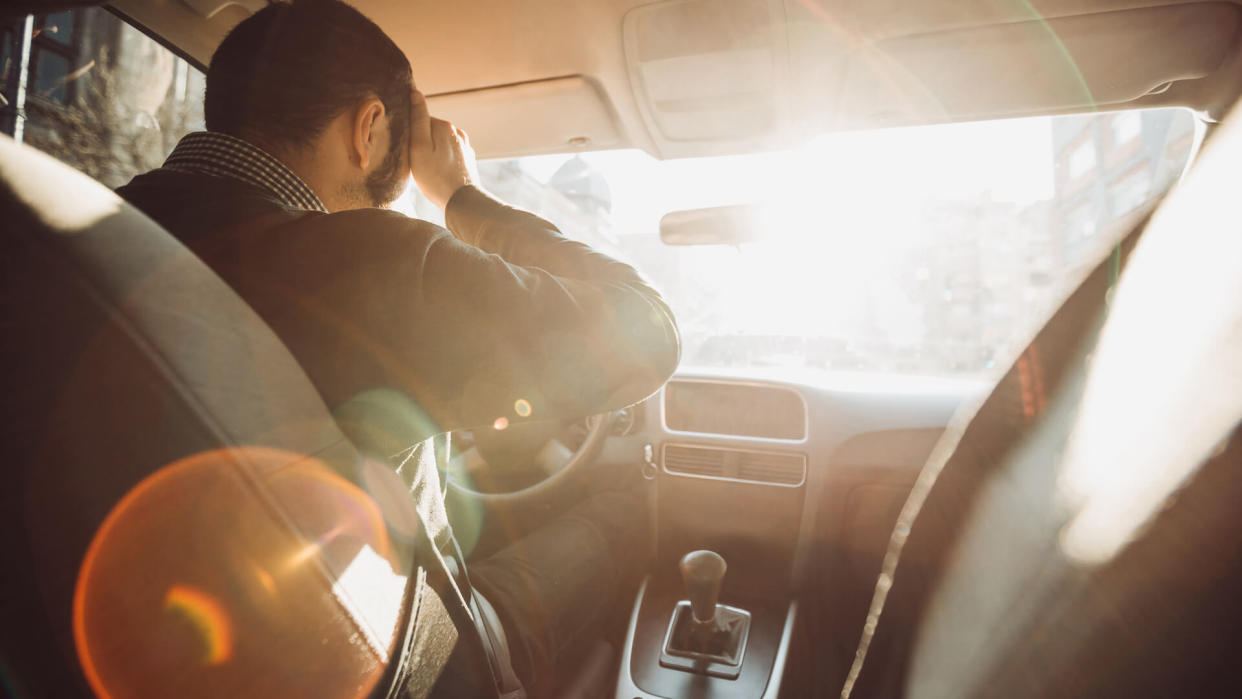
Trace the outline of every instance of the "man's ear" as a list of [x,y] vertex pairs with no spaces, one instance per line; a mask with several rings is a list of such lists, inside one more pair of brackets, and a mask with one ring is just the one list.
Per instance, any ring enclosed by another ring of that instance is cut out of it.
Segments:
[[377,97],[370,97],[361,103],[356,109],[353,122],[352,135],[352,154],[364,171],[369,169],[372,161],[382,157],[379,127],[383,117],[386,112],[383,102]]

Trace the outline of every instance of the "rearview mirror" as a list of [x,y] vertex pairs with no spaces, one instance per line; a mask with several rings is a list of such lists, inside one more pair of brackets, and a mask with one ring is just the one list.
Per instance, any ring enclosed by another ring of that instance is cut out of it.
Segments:
[[758,205],[731,205],[671,212],[663,216],[660,222],[660,238],[666,245],[725,245],[734,246],[761,240],[764,232],[764,218]]

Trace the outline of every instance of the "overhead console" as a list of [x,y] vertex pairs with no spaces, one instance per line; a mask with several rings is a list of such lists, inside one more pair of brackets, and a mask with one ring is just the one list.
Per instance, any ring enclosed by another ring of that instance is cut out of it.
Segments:
[[782,13],[770,3],[757,0],[721,2],[717,0],[671,0],[635,8],[625,15],[623,26],[625,57],[639,110],[661,157],[708,155],[717,152],[721,144],[730,144],[733,150],[756,150],[781,146],[779,134],[790,120],[781,111],[788,88],[782,85],[786,54],[782,49],[784,34]]

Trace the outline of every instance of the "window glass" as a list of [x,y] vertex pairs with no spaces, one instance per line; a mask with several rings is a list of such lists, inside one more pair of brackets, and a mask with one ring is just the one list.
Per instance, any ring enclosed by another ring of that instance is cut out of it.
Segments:
[[1142,130],[1141,115],[1135,112],[1125,112],[1114,115],[1112,121],[1113,145],[1118,146],[1123,146],[1138,137]]
[[67,101],[67,88],[70,62],[68,58],[60,54],[45,50],[35,49],[34,54],[34,75],[33,94],[41,98],[63,104]]
[[[855,371],[967,377],[987,372],[1002,351],[1025,341],[1086,267],[1116,241],[1108,226],[1168,187],[1184,170],[1195,135],[1194,121],[1188,110],[1164,109],[1120,122],[1139,125],[1141,139],[1113,152],[1110,114],[1007,120],[825,135],[794,151],[660,162],[637,150],[521,158],[480,163],[483,184],[503,199],[545,215],[566,233],[629,260],[666,294],[683,333],[684,366],[744,370],[750,374]],[[770,214],[759,242],[740,246],[664,246],[658,237],[659,218],[669,211],[741,203],[762,203]]]
[[31,93],[26,107],[25,142],[54,155],[111,187],[120,186],[137,174],[159,166],[183,134],[203,128],[202,103],[205,85],[203,73],[104,9],[90,8],[36,18],[31,63]]
[[1095,165],[1096,145],[1095,141],[1086,141],[1074,149],[1069,160],[1069,171],[1071,180],[1080,177],[1085,174]]
[[12,53],[13,34],[9,29],[4,29],[0,34],[0,90],[7,91],[10,79],[16,73],[16,69],[12,65],[11,57]]
[[1125,174],[1114,183],[1112,188],[1114,205],[1113,213],[1117,216],[1123,215],[1141,206],[1148,198],[1148,194],[1150,173],[1148,168],[1139,168]]
[[1096,227],[1096,212],[1089,202],[1081,202],[1068,209],[1064,215],[1064,231],[1066,241],[1072,245],[1077,245],[1082,241],[1088,240],[1094,235]]
[[41,18],[37,25],[37,36],[45,40],[69,47],[74,45],[75,12],[71,11],[48,14]]

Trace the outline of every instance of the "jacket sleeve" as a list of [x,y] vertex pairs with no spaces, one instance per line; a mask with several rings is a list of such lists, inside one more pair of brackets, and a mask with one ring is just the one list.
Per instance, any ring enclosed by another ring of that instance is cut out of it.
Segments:
[[[339,252],[331,278],[313,280],[314,292],[300,303],[315,305],[341,321],[327,331],[342,350],[313,360],[316,372],[330,375],[320,385],[336,384],[330,402],[378,385],[402,389],[443,430],[490,425],[502,417],[509,421],[580,417],[636,403],[656,391],[676,369],[680,356],[679,334],[668,304],[633,268],[564,236],[551,224],[533,214],[506,206],[471,186],[456,193],[447,207],[446,222],[452,232],[393,212],[372,211],[318,217],[319,223],[335,222],[323,236],[334,237],[349,229],[347,245],[320,244],[304,228],[298,240],[305,260]],[[310,264],[315,270],[332,267],[333,259]]]

